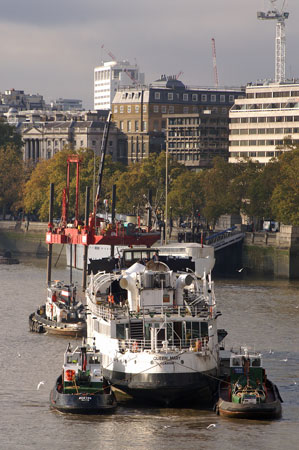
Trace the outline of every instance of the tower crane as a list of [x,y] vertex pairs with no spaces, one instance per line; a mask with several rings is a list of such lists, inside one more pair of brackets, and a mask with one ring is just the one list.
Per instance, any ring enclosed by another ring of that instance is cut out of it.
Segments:
[[117,60],[115,56],[114,56],[110,50],[106,49],[106,48],[103,43],[101,46],[102,50],[103,48],[109,57],[110,55],[110,57],[113,61],[117,62]]
[[286,0],[284,0],[280,11],[276,6],[277,0],[269,0],[271,4],[271,9],[266,12],[261,11],[257,12],[257,18],[263,20],[277,20],[276,27],[275,50],[275,82],[279,83],[285,81],[285,67],[286,45],[285,24],[285,20],[289,18],[289,13],[284,10]]
[[212,38],[212,48],[213,62],[214,80],[215,87],[219,87],[219,83],[217,67],[216,54],[216,47],[215,40],[216,39]]

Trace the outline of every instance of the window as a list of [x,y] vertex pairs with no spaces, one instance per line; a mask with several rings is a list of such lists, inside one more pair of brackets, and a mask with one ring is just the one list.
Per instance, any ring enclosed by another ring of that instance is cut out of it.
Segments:
[[155,92],[154,96],[155,100],[160,100],[160,92]]
[[143,105],[143,112],[146,113],[147,111],[147,106],[145,105]]
[[124,106],[120,106],[120,113],[123,113],[124,111]]
[[206,94],[202,94],[201,96],[201,100],[202,102],[206,102],[207,100],[207,95]]
[[137,119],[135,122],[135,131],[139,131],[139,122]]
[[161,111],[164,115],[167,111],[167,110],[166,106],[162,106],[161,109]]
[[139,105],[136,105],[135,108],[135,113],[139,113]]
[[143,126],[142,124],[143,131],[146,131],[147,129],[147,122],[145,121],[143,121]]
[[183,113],[186,114],[189,112],[189,108],[188,107],[184,107],[183,109]]
[[173,100],[173,93],[168,93],[168,100]]
[[174,106],[169,106],[169,112],[170,114],[174,113]]
[[131,121],[128,121],[127,124],[127,130],[128,132],[131,131]]
[[127,112],[130,113],[131,113],[131,106],[127,106]]
[[211,102],[216,102],[216,96],[217,95],[213,94],[211,96]]
[[158,120],[154,120],[153,125],[154,131],[158,131],[159,121]]
[[188,95],[189,94],[185,93],[183,95],[183,101],[188,101]]
[[83,146],[84,144],[83,140],[80,141],[80,146]]
[[154,113],[158,113],[159,111],[159,106],[158,105],[154,105],[153,110]]
[[192,101],[198,101],[198,94],[192,94]]
[[220,102],[223,103],[225,102],[225,95],[220,95]]
[[120,130],[123,131],[124,127],[124,122],[122,121],[120,121],[119,126]]
[[234,102],[234,96],[233,95],[229,95],[229,102]]
[[96,145],[96,141],[94,139],[92,142],[93,147],[94,146]]
[[114,113],[117,113],[118,112],[118,108],[116,104],[114,107]]

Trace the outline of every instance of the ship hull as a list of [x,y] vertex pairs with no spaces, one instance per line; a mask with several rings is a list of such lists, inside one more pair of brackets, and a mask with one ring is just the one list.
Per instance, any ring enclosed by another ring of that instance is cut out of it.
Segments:
[[132,374],[104,369],[103,372],[105,377],[117,388],[134,398],[135,400],[169,407],[170,406],[193,405],[199,408],[210,406],[212,407],[217,391],[216,369],[201,373],[146,373]]
[[81,394],[69,394],[59,393],[55,387],[50,394],[50,407],[64,413],[81,414],[106,414],[114,412],[116,408],[117,404],[113,393],[107,394]]
[[47,319],[43,317],[36,313],[32,313],[29,317],[29,327],[30,331],[41,333],[46,333],[70,337],[77,337],[86,336],[86,323],[82,321],[75,323],[62,322],[58,323],[57,321]]
[[264,403],[254,404],[246,404],[234,403],[228,399],[228,391],[226,387],[224,387],[224,383],[220,383],[219,394],[219,399],[216,405],[216,411],[218,415],[235,419],[240,418],[240,419],[263,420],[268,420],[279,419],[282,413],[281,400],[282,402],[279,391],[276,385],[269,380],[267,380],[267,399]]

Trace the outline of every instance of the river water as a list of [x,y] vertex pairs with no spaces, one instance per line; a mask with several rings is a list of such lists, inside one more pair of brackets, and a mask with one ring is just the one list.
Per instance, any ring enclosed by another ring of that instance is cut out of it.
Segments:
[[[65,338],[37,334],[28,332],[28,315],[44,302],[46,293],[46,265],[44,260],[27,261],[15,266],[0,265],[0,292],[1,316],[0,339],[1,371],[0,398],[1,411],[0,428],[0,450],[37,449],[48,450],[73,449],[101,450],[112,449],[220,449],[224,450],[239,449],[278,449],[291,450],[299,448],[299,282],[233,279],[229,280],[216,280],[215,285],[218,304],[223,315],[219,319],[219,326],[227,329],[226,348],[238,345],[250,345],[263,353],[264,362],[269,378],[277,384],[283,399],[283,416],[279,421],[265,422],[223,419],[212,412],[187,409],[164,409],[122,405],[114,415],[89,417],[64,415],[50,410],[48,399],[50,390],[61,369],[64,351],[68,342]],[[53,279],[68,280],[68,275],[64,267],[53,271]],[[81,280],[81,274],[74,273],[74,278]],[[206,429],[211,422],[217,427]]]

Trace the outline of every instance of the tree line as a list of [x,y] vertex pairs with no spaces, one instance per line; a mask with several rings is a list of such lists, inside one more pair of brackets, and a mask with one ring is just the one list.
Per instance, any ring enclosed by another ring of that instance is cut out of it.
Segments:
[[[165,215],[165,189],[167,176],[168,195],[167,204],[173,218],[203,216],[212,226],[222,214],[234,214],[242,213],[251,218],[268,218],[287,224],[299,225],[299,147],[286,145],[288,150],[265,165],[249,160],[244,160],[234,164],[230,164],[221,158],[215,158],[212,169],[205,169],[198,172],[191,171],[168,155],[168,169],[166,175],[166,153],[153,154],[143,161],[127,166],[112,161],[110,156],[106,156],[101,194],[101,201],[111,206],[112,186],[116,184],[117,196],[116,209],[118,213],[143,215],[149,206],[158,219]],[[62,192],[66,185],[67,156],[76,153],[80,156],[80,194],[81,200],[80,211],[84,213],[84,198],[86,186],[91,188],[91,208],[98,176],[99,159],[91,149],[82,148],[76,152],[67,147],[50,159],[39,162],[36,166],[23,162],[21,136],[9,125],[0,121],[0,207],[3,215],[9,212],[15,215],[19,213],[35,215],[39,220],[48,221],[49,185],[53,182],[55,186],[54,215],[59,218],[61,214]],[[70,196],[70,206],[75,205],[75,167],[71,167]],[[152,191],[152,206],[148,202],[148,190]]]

